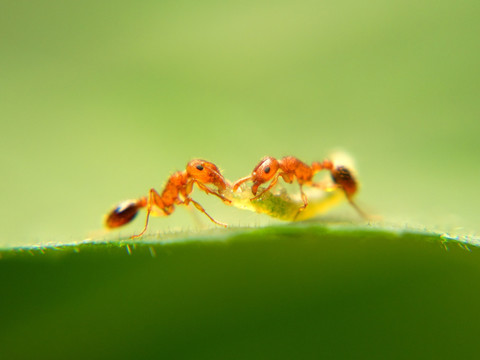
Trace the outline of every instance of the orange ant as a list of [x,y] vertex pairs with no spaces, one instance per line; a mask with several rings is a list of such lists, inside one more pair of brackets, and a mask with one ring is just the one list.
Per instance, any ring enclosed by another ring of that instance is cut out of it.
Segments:
[[[303,190],[303,185],[307,185],[321,188],[325,188],[324,184],[312,182],[315,174],[322,170],[329,170],[336,187],[341,188],[344,192],[347,199],[362,217],[367,218],[361,209],[354,203],[352,199],[357,190],[357,183],[349,170],[344,166],[340,166],[334,167],[332,161],[328,160],[321,162],[314,162],[309,166],[293,156],[288,156],[278,160],[272,157],[266,157],[262,159],[249,176],[240,179],[235,182],[233,186],[233,191],[236,191],[241,184],[251,180],[253,183],[251,190],[254,196],[251,201],[258,199],[266,192],[273,188],[276,184],[280,176],[288,183],[292,183],[296,179],[300,187],[300,191],[303,204],[298,210],[297,215],[306,208],[308,204],[308,200]],[[271,181],[267,188],[257,194],[259,185]]]
[[[107,216],[105,220],[105,224],[107,228],[114,228],[122,226],[132,221],[135,217],[140,209],[146,207],[147,211],[146,219],[144,229],[140,234],[132,236],[132,239],[142,236],[147,229],[149,217],[154,206],[160,209],[167,216],[173,213],[176,205],[193,203],[196,208],[207,216],[213,223],[225,227],[228,225],[219,222],[212,218],[199,203],[192,199],[190,195],[193,190],[194,183],[202,190],[208,194],[213,194],[221,199],[228,204],[232,202],[219,193],[230,186],[221,174],[219,169],[212,163],[199,159],[195,159],[188,163],[185,171],[179,171],[172,174],[168,180],[162,193],[160,195],[154,188],[150,189],[148,197],[143,197],[133,200],[126,200],[115,207]],[[217,192],[211,189],[205,185],[210,183],[218,188]]]

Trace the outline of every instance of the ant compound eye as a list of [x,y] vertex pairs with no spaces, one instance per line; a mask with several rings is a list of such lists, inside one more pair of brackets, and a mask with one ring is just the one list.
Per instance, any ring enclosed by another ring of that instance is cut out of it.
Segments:
[[197,169],[201,171],[205,169],[204,168],[202,165],[197,165],[196,168]]
[[268,165],[264,170],[264,171],[267,175],[270,171],[271,169]]

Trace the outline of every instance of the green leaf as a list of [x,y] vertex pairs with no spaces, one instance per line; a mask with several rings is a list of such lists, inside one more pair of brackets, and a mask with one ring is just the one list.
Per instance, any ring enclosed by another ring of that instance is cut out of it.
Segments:
[[444,235],[341,225],[322,225],[311,222],[270,227],[199,233],[187,238],[167,239],[148,237],[135,241],[127,240],[75,244],[58,247],[31,247],[8,249],[1,252],[0,269],[2,288],[0,303],[0,349],[3,359],[48,358],[52,359],[77,358],[253,359],[334,358],[471,358],[477,353],[476,344],[480,321],[478,306],[480,299],[480,253],[475,239],[450,239]]

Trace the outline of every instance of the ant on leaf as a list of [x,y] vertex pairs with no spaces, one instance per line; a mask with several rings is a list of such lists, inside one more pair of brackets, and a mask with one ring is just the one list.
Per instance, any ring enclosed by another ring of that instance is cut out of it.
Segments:
[[[202,190],[208,194],[212,194],[222,199],[225,203],[229,204],[232,202],[219,193],[230,186],[221,174],[219,169],[213,163],[198,159],[194,159],[188,163],[185,171],[178,171],[171,175],[166,184],[162,193],[160,195],[154,188],[150,189],[148,196],[137,199],[124,201],[117,205],[105,218],[105,226],[108,228],[114,228],[122,226],[132,221],[136,216],[139,210],[146,207],[147,213],[144,229],[138,234],[131,237],[132,239],[142,236],[147,229],[149,217],[153,210],[154,214],[169,216],[175,209],[175,205],[188,205],[191,203],[200,211],[206,215],[211,221],[220,226],[226,227],[227,225],[217,221],[210,216],[201,205],[190,197],[193,190],[194,183]],[[217,187],[217,191],[210,189],[206,184],[210,184]]]
[[[286,156],[279,160],[272,157],[265,157],[259,162],[250,175],[236,181],[233,185],[233,191],[235,191],[244,183],[251,180],[253,183],[251,190],[254,196],[250,200],[252,201],[261,198],[264,194],[275,186],[281,176],[284,181],[290,184],[296,179],[299,185],[303,205],[299,208],[296,216],[308,206],[308,200],[303,190],[303,185],[311,186],[321,188],[325,190],[332,190],[338,187],[342,189],[350,203],[363,218],[367,218],[366,214],[353,202],[353,197],[357,190],[358,185],[351,172],[347,167],[340,165],[335,167],[331,160],[325,160],[322,162],[313,162],[311,167],[293,156]],[[313,182],[314,175],[324,169],[330,171],[334,183],[333,187],[320,183]],[[257,194],[259,186],[270,181],[270,183],[267,187]]]

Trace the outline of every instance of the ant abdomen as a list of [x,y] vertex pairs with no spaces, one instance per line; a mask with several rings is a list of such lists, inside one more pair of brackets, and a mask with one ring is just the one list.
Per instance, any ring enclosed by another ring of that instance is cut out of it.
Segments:
[[139,200],[128,200],[124,201],[119,204],[106,216],[105,221],[105,226],[108,228],[116,228],[124,225],[132,221],[136,216],[139,210],[146,205],[146,198],[143,198]]
[[343,166],[338,166],[332,170],[331,173],[332,178],[336,184],[340,185],[344,190],[348,197],[353,196],[357,190],[357,183],[351,172],[347,167]]

